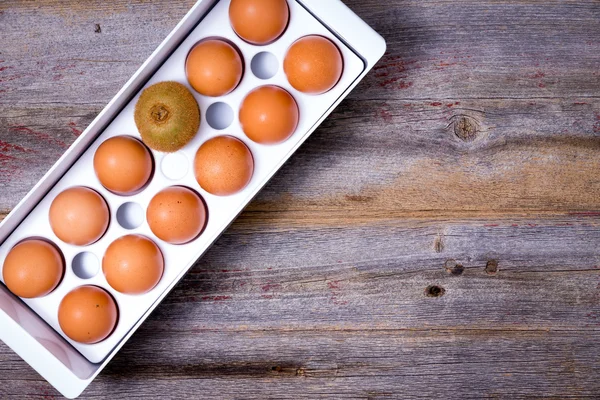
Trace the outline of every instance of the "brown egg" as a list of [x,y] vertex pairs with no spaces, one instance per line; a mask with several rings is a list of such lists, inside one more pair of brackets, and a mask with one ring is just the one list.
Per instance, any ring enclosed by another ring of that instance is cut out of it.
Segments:
[[249,43],[257,45],[266,45],[278,39],[283,33],[288,25],[289,17],[289,9],[286,0],[232,0],[229,9],[229,16],[232,27],[238,36]]
[[107,338],[112,332],[116,325],[118,317],[118,311],[116,303],[110,294],[103,289],[95,286],[81,286],[68,293],[63,299],[60,304],[58,312],[58,318],[59,324],[63,332],[71,339],[77,342],[87,344],[97,343]]
[[207,211],[204,203],[200,196],[190,189],[182,186],[173,186],[163,190],[155,195],[148,206],[147,213],[147,220],[151,230],[156,236],[167,243],[176,244],[185,244],[196,238],[203,231],[207,218]]
[[203,189],[212,194],[220,196],[225,196],[234,194],[245,188],[251,180],[254,169],[254,163],[252,155],[248,148],[243,142],[236,138],[231,136],[220,136],[209,140],[202,145],[198,150],[196,154],[194,163],[195,175],[198,182]]
[[4,262],[2,271],[4,281],[9,290],[16,295],[23,298],[35,298],[44,296],[52,292],[59,285],[64,273],[64,263],[62,255],[54,245],[44,240],[36,239],[26,239],[18,244],[10,250]]
[[225,95],[231,92],[238,86],[243,74],[243,63],[239,53],[233,46],[224,40],[214,39],[208,39],[200,42],[194,46],[188,55],[186,62],[186,72],[187,78],[191,86],[199,93],[206,96],[216,97]]
[[164,261],[163,256],[159,248],[152,240],[140,235],[128,235],[120,238],[111,243],[106,252],[103,258],[102,265],[103,271],[107,280],[111,287],[120,292],[126,294],[142,294],[147,292],[154,288],[158,283],[162,276],[164,268]]
[[297,127],[299,119],[299,110],[297,104],[292,95],[280,87],[268,85],[260,87],[249,93],[243,101],[240,109],[239,118],[243,131],[248,137],[255,142],[263,144],[274,144],[282,142],[288,139],[295,131]]
[[126,136],[119,136],[108,139],[101,144],[94,155],[94,168],[96,175],[103,186],[112,192],[119,195],[129,195],[134,194],[144,187],[152,175],[153,162],[149,150],[138,140],[132,137]]
[[328,39],[321,36],[311,35],[302,38],[293,43],[291,47],[289,48],[284,60],[284,70],[291,85],[297,90],[301,92],[314,95],[325,93],[334,87],[341,77],[343,70],[343,59],[340,51],[336,45]]
[[72,187],[60,193],[54,200],[51,205],[49,213],[50,224],[57,237],[66,243],[79,246],[84,246],[94,243],[102,237],[108,228],[110,216],[107,204],[100,194],[93,190],[86,187]]

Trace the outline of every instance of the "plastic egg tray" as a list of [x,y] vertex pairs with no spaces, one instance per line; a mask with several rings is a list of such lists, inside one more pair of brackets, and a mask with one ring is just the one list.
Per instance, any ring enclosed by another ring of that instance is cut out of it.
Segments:
[[[282,165],[358,82],[383,54],[385,47],[383,40],[338,0],[289,0],[290,20],[285,33],[273,43],[263,46],[252,45],[239,38],[231,27],[228,14],[230,0],[200,0],[151,57],[46,176],[0,226],[0,267],[11,248],[23,239],[40,236],[52,242],[61,250],[65,260],[65,275],[57,288],[45,297],[21,300],[85,358],[95,364],[107,362],[154,308],[228,226]],[[187,86],[194,95],[200,107],[202,119],[199,132],[194,139],[178,152],[169,154],[153,151],[154,171],[151,181],[140,193],[130,196],[119,196],[105,189],[96,178],[92,161],[96,150],[107,138],[124,135],[140,138],[133,117],[135,105],[143,88],[162,81],[177,81]],[[117,292],[107,282],[101,268],[102,258],[108,246],[116,239],[127,234],[141,234],[153,240],[162,251],[165,263],[163,276],[155,288],[143,295],[128,295]],[[244,190],[232,196],[215,196],[203,190],[195,180],[193,162],[196,151],[207,140],[220,135],[234,136],[244,142],[252,153],[255,165],[252,180]],[[64,190],[74,186],[86,186],[100,193],[110,208],[111,219],[109,229],[98,242],[83,247],[66,244],[54,235],[49,223],[49,208],[55,197]],[[294,97],[299,108],[300,120],[295,133],[284,142],[276,145],[262,145],[247,139],[238,121],[239,108],[244,97],[254,89],[264,85],[281,86]],[[283,69],[283,60],[288,48],[296,40],[310,34],[325,36],[337,45],[344,59],[343,76],[333,89],[321,95],[309,95],[296,91],[288,82]],[[61,330],[57,319],[59,303],[67,293],[81,285],[94,285],[104,288],[114,297],[119,310],[119,318],[116,328],[108,338],[96,344],[83,344],[70,340]],[[151,231],[145,218],[146,209],[153,196],[164,188],[177,185],[188,187],[201,195],[207,207],[208,219],[205,229],[198,238],[184,245],[173,245],[160,240]],[[231,93],[217,98],[202,96],[193,90],[186,79],[185,60],[192,47],[201,40],[210,37],[226,39],[238,48],[244,61],[244,75],[238,87]],[[62,389],[64,395],[73,396],[72,389]],[[44,375],[44,366],[33,366]],[[328,18],[338,23],[333,26],[327,23]],[[60,390],[61,385],[47,378]],[[356,42],[361,50],[354,48],[352,41]],[[341,29],[353,37],[345,37]],[[0,309],[0,319],[5,316]]]

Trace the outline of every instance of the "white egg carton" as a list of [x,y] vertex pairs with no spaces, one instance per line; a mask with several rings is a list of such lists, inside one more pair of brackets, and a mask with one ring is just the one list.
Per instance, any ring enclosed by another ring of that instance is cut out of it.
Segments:
[[[283,36],[267,46],[254,46],[241,40],[230,26],[228,12],[230,0],[200,0],[117,95],[46,175],[0,225],[0,269],[7,254],[16,243],[28,237],[46,237],[60,248],[66,260],[65,276],[55,291],[45,297],[34,299],[18,299],[0,284],[0,338],[21,356],[66,397],[73,398],[80,394],[160,302],[284,163],[374,65],[385,52],[385,41],[339,0],[289,0],[290,22]],[[132,196],[118,196],[104,189],[94,174],[93,157],[98,146],[108,138],[121,135],[139,137],[132,114],[142,89],[160,81],[177,81],[189,87],[203,112],[199,134],[180,152],[169,154],[152,151],[155,163],[154,177],[144,191]],[[125,295],[114,290],[107,282],[101,270],[101,261],[106,248],[117,238],[132,233],[148,236],[161,248],[165,261],[164,275],[156,287],[144,295]],[[210,195],[199,186],[192,171],[195,152],[208,139],[221,135],[231,135],[243,141],[252,152],[255,163],[254,175],[249,185],[240,193],[225,197]],[[48,213],[51,202],[61,191],[74,186],[86,186],[100,192],[111,209],[111,222],[107,233],[96,243],[83,247],[66,244],[55,236],[49,224]],[[290,87],[283,70],[283,59],[288,48],[295,40],[310,34],[324,35],[336,43],[344,58],[344,70],[340,81],[330,92],[316,96],[303,94]],[[251,90],[263,85],[277,85],[290,92],[298,104],[300,119],[296,132],[285,142],[275,145],[256,144],[245,136],[237,118],[241,101]],[[152,197],[161,190],[174,184],[189,187],[201,195],[207,206],[208,220],[205,230],[196,240],[184,245],[172,245],[162,241],[153,234],[145,219],[145,211]],[[68,292],[81,285],[95,285],[106,289],[115,299],[119,309],[119,321],[113,333],[101,343],[88,345],[74,342],[61,332],[57,317],[59,303]],[[185,60],[190,49],[199,41],[208,37],[225,38],[236,45],[243,56],[245,68],[242,81],[232,93],[216,98],[199,95],[188,84],[185,73]],[[213,116],[220,125],[233,115],[233,120],[227,128],[219,130],[209,126],[206,111],[214,103],[221,103]],[[73,269],[73,261],[78,254],[84,262],[84,269]],[[268,80],[258,78],[274,73]]]

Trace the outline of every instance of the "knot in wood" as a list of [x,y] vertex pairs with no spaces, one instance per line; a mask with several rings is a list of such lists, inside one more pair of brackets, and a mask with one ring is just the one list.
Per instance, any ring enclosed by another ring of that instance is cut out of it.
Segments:
[[496,275],[498,271],[498,261],[494,260],[489,260],[487,263],[485,268],[485,272],[489,275]]
[[457,276],[462,274],[464,272],[464,268],[463,265],[459,264],[454,260],[450,259],[445,262],[445,263],[444,267],[447,272]]
[[435,285],[429,285],[425,290],[425,295],[428,297],[440,297],[444,295],[445,294],[445,290],[443,287]]
[[466,116],[462,115],[457,117],[454,122],[454,132],[457,137],[463,141],[468,142],[475,140],[478,134],[479,130],[477,122],[473,118]]

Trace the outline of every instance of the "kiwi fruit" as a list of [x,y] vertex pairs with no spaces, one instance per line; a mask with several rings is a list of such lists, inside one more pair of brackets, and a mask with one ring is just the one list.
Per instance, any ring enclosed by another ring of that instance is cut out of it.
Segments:
[[163,152],[175,152],[182,148],[194,138],[198,131],[200,124],[200,112],[198,104],[189,89],[182,84],[172,81],[164,81],[150,86],[143,91],[135,107],[134,117],[137,128],[144,143],[152,149]]

